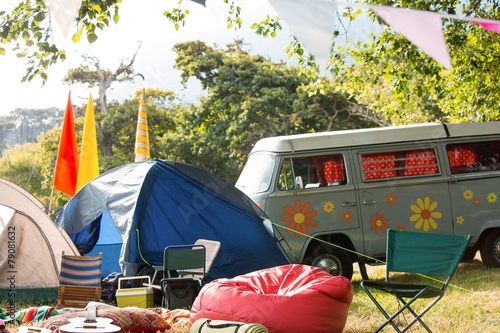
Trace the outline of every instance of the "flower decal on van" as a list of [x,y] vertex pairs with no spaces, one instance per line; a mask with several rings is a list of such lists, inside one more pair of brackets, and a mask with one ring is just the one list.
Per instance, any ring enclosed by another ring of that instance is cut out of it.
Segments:
[[295,233],[295,236],[298,237],[302,234],[309,235],[309,227],[317,227],[317,222],[311,219],[317,215],[317,210],[311,210],[311,202],[306,202],[302,205],[301,200],[295,200],[294,207],[287,205],[283,206],[286,213],[281,216],[281,220],[286,223],[288,223],[287,228],[287,233],[294,229]]
[[497,200],[497,195],[494,193],[492,192],[487,195],[487,201],[490,203],[495,203]]
[[349,211],[344,211],[343,210],[341,219],[345,221],[347,223],[348,223],[352,220],[353,216],[351,210],[347,210]]
[[327,213],[331,213],[335,208],[335,206],[333,202],[329,201],[323,204],[323,210]]
[[474,195],[472,191],[468,189],[463,192],[463,196],[465,200],[470,200],[472,199]]
[[410,222],[416,223],[414,228],[419,229],[423,228],[424,232],[428,232],[430,228],[437,229],[438,227],[436,220],[442,218],[442,213],[434,210],[438,207],[438,202],[436,201],[431,202],[431,200],[428,196],[423,199],[421,198],[417,198],[416,204],[411,205],[410,208],[415,214],[410,216]]
[[374,215],[372,215],[372,219],[370,221],[372,231],[373,230],[377,233],[381,232],[382,234],[387,228],[388,230],[388,219],[382,214],[377,213]]
[[395,205],[397,200],[397,197],[393,194],[395,193],[391,192],[386,196],[386,203],[391,205]]

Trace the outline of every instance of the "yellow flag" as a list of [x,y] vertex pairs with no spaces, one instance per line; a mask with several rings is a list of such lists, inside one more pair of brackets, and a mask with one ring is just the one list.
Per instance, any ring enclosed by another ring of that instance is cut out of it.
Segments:
[[145,93],[144,88],[142,94],[140,101],[138,115],[138,119],[136,136],[135,149],[135,162],[145,161],[150,158],[149,143],[148,127],[147,114],[145,103]]
[[85,185],[99,175],[98,156],[97,147],[96,128],[93,104],[92,96],[90,94],[86,111],[83,132],[82,141],[77,182],[77,191],[81,189]]

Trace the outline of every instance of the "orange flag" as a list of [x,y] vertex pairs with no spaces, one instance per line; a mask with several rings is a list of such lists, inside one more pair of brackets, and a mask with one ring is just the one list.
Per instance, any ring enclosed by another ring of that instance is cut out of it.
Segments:
[[71,196],[72,196],[76,193],[76,189],[78,173],[78,163],[79,165],[77,148],[76,133],[74,123],[72,106],[71,103],[70,94],[69,92],[66,110],[64,118],[59,147],[54,176],[54,188]]

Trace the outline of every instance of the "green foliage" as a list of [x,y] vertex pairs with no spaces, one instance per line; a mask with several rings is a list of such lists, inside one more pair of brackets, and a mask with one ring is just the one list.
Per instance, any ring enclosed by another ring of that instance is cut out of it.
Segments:
[[40,198],[45,196],[42,187],[41,161],[42,157],[39,143],[27,143],[22,146],[16,146],[5,151],[0,161],[0,177],[16,184],[25,189],[35,196]]
[[[30,81],[36,77],[40,77],[45,82],[48,77],[46,70],[52,65],[60,61],[64,61],[66,57],[65,50],[60,49],[53,43],[52,34],[53,28],[49,13],[43,0],[27,0],[19,3],[10,13],[1,12],[0,33],[0,40],[2,44],[9,44],[18,57],[27,59],[27,69],[22,81]],[[83,34],[86,38],[91,43],[98,39],[96,29],[101,30],[108,26],[111,21],[117,22],[119,18],[118,13],[118,5],[122,0],[83,0],[80,9],[77,19],[78,32],[72,38],[74,42],[78,42]],[[6,53],[2,47],[2,54]]]
[[269,14],[265,19],[260,22],[251,24],[251,29],[254,30],[257,35],[260,35],[266,37],[270,36],[274,38],[277,36],[277,30],[282,30],[282,26],[279,22],[279,18],[274,18],[270,19]]

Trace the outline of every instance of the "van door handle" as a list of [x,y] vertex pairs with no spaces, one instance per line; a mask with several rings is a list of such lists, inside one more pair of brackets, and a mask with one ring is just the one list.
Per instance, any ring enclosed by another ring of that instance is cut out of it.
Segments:
[[370,200],[368,201],[364,201],[362,202],[364,206],[365,205],[372,205],[376,204],[376,201],[374,200]]
[[344,207],[349,207],[356,206],[356,202],[346,202],[348,201],[341,203],[341,206]]

